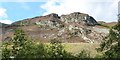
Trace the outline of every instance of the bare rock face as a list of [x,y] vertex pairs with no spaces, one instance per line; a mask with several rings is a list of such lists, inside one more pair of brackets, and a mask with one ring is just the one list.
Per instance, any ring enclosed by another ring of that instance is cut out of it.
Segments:
[[90,17],[87,17],[86,21],[87,25],[94,26],[98,24],[97,22],[93,17],[89,16]]
[[[9,37],[14,33],[12,31],[19,28],[24,30],[26,33],[30,38],[40,40],[44,42],[49,42],[51,39],[56,38],[60,39],[63,42],[84,42],[91,43],[100,42],[104,36],[108,34],[109,29],[96,27],[97,23],[98,24],[96,20],[91,16],[90,16],[87,14],[82,13],[78,12],[75,12],[70,14],[58,16],[58,14],[52,13],[45,16],[39,16],[32,18],[25,19],[20,21],[15,22],[8,27],[7,26],[7,31],[5,35],[4,33],[4,36]],[[9,27],[14,27],[16,28],[14,29]],[[10,31],[12,32],[9,32]]]
[[76,12],[66,15],[62,15],[61,17],[61,21],[66,22],[64,23],[76,22],[81,24],[85,24],[91,26],[97,25],[98,24],[96,20],[92,17],[87,14],[82,13],[78,12]]
[[46,16],[48,16],[54,18],[59,18],[58,14],[54,13],[52,13]]
[[72,14],[58,16],[58,14],[52,13],[48,15],[44,16],[39,16],[32,18],[25,19],[14,23],[11,25],[30,25],[36,23],[37,22],[44,21],[48,20],[47,21],[57,22],[61,22],[59,21],[66,23],[76,22],[81,24],[90,26],[94,26],[98,24],[96,20],[91,16],[90,16],[87,14],[82,13],[78,12],[73,12],[75,13],[70,13]]

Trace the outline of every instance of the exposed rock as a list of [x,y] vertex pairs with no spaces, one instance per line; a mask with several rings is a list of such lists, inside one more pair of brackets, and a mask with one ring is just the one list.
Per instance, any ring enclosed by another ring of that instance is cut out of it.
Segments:
[[50,14],[46,16],[48,16],[54,18],[52,17],[57,18],[61,18],[57,15],[59,14],[53,13]]
[[86,23],[88,25],[93,26],[99,24],[97,22],[93,17],[89,16],[88,18],[87,16]]
[[[84,42],[91,43],[100,42],[104,36],[105,36],[109,33],[109,29],[107,29],[101,28],[94,26],[98,24],[96,20],[91,16],[90,16],[87,14],[82,13],[78,12],[75,12],[70,14],[58,16],[59,15],[54,13],[50,14],[49,14],[45,16],[39,16],[32,18],[25,19],[20,21],[15,22],[9,26],[8,25],[7,30],[5,34],[4,35],[5,37],[9,36],[8,37],[12,36],[9,34],[7,34],[7,32],[15,30],[15,29],[19,29],[19,28],[24,30],[29,37],[35,40],[35,39],[40,40],[44,41],[42,42],[47,42],[51,40],[49,39],[57,38],[61,39],[64,42]],[[14,32],[10,33],[12,34]],[[12,28],[15,27],[14,29]]]
[[84,14],[79,12],[75,12],[67,15],[62,15],[61,17],[61,21],[66,22],[64,23],[74,22],[78,22],[79,23],[88,25],[93,26],[98,24],[96,20],[92,17],[87,14]]

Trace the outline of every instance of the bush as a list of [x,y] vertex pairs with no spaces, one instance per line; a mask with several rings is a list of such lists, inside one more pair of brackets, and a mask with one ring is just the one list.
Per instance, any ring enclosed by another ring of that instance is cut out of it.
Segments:
[[54,39],[52,40],[51,41],[50,46],[48,48],[48,53],[49,57],[54,58],[61,58],[72,57],[71,53],[68,53],[68,52],[64,50],[63,46],[61,44],[60,40]]
[[36,41],[35,43],[31,42],[27,42],[26,46],[22,49],[20,51],[18,55],[17,56],[17,57],[26,58],[42,58],[46,57],[46,49],[45,49],[43,44],[42,43],[36,44]]
[[81,58],[90,58],[90,53],[89,53],[84,50],[82,50],[79,54],[78,53],[76,57]]

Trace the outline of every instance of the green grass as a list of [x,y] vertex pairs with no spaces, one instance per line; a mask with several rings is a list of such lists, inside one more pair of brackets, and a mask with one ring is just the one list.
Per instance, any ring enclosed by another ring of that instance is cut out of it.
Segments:
[[[62,44],[67,52],[69,52],[73,54],[77,54],[83,50],[84,50],[90,53],[91,57],[95,57],[97,54],[101,54],[97,52],[96,49],[97,48],[99,47],[99,43],[62,43]],[[50,43],[44,43],[48,45]]]
[[97,43],[63,43],[65,50],[74,54],[76,54],[83,50],[87,50],[85,51],[90,52],[90,55],[92,55],[93,58],[96,54],[98,54],[97,50],[96,52],[96,48],[100,47],[99,46],[99,44]]

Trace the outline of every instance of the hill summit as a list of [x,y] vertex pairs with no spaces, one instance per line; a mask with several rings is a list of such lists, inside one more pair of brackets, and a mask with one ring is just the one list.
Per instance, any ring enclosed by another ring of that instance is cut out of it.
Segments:
[[72,14],[58,16],[58,14],[54,13],[49,14],[45,16],[38,16],[33,18],[25,19],[24,20],[13,23],[14,24],[20,24],[21,22],[25,24],[26,22],[26,25],[32,24],[42,21],[47,21],[45,20],[51,21],[53,21],[56,22],[54,21],[59,22],[60,21],[66,23],[76,22],[79,23],[89,25],[91,26],[92,24],[92,26],[98,24],[96,20],[91,16],[90,16],[87,14],[82,13],[78,12],[73,12],[75,13],[70,13]]

